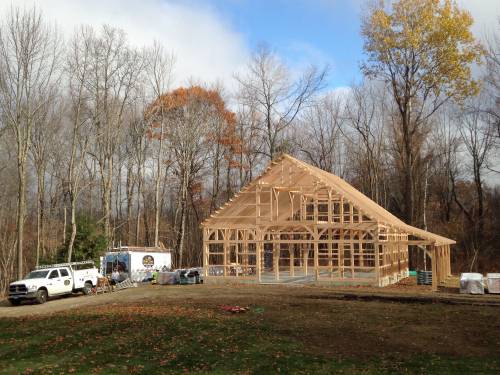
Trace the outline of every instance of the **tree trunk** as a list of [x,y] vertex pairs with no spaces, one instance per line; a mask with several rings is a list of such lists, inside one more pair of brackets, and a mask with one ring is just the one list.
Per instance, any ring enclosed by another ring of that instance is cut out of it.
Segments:
[[137,202],[136,223],[136,230],[135,235],[136,243],[137,247],[139,244],[140,228],[141,208],[140,204],[142,192],[142,181],[141,168],[139,165],[138,174],[137,195]]
[[43,225],[44,193],[44,173],[37,168],[37,228],[37,233],[36,254],[36,258],[35,263],[37,267],[39,265],[40,255],[40,251],[43,245],[42,242],[43,229]]
[[404,187],[403,195],[404,203],[404,215],[406,223],[413,226],[414,220],[414,189],[413,162],[412,138],[410,130],[410,122],[411,120],[410,111],[407,112],[402,115],[403,146],[404,160],[403,159]]
[[184,168],[181,186],[181,203],[180,201],[181,209],[181,215],[179,225],[178,235],[177,240],[177,246],[176,252],[178,256],[178,261],[177,266],[182,268],[183,262],[184,240],[185,235],[187,202],[187,193],[190,173],[187,167]]
[[64,202],[63,211],[63,243],[66,243],[66,239],[67,221],[67,211],[66,202]]
[[26,178],[24,157],[22,155],[19,151],[18,158],[18,170],[19,184],[18,193],[17,216],[17,275],[18,279],[23,279],[24,275],[23,266],[23,246],[24,224],[25,201],[26,185]]
[[72,195],[70,195],[70,199],[71,205],[70,209],[71,223],[71,233],[68,245],[68,248],[67,261],[70,262],[72,261],[72,255],[74,243],[76,236],[77,232],[76,215],[76,199],[77,198]]
[[163,140],[163,130],[164,126],[162,118],[160,128],[160,134],[158,155],[157,160],[157,172],[155,184],[155,219],[154,242],[154,247],[159,247],[159,233],[160,211],[160,187],[162,164]]
[[112,189],[113,163],[112,157],[108,159],[108,167],[107,173],[105,177],[105,189],[103,193],[104,198],[105,232],[104,234],[109,243],[109,241],[113,240],[111,237],[111,211]]
[[132,171],[132,167],[129,163],[127,173],[126,189],[127,199],[127,212],[126,216],[127,224],[127,245],[131,245],[132,241],[132,216],[133,194],[133,190]]

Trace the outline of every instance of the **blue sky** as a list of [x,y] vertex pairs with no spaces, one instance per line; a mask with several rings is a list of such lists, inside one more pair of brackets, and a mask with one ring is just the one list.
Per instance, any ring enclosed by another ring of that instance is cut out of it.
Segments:
[[[242,35],[247,46],[251,49],[264,42],[274,49],[293,67],[309,64],[326,65],[330,66],[329,84],[331,88],[348,86],[362,78],[359,67],[364,57],[362,49],[363,43],[360,33],[361,16],[371,0],[224,0],[187,0],[194,6],[211,8],[229,28]],[[500,16],[500,0],[457,0],[459,6],[471,13],[475,21],[472,29],[478,39],[484,39],[487,34],[499,29],[498,20]]]
[[362,41],[360,35],[360,19],[361,9],[359,1],[317,1],[295,0],[291,1],[279,0],[275,1],[255,0],[211,0],[210,5],[233,29],[242,34],[248,45],[252,48],[264,42],[274,49],[292,66],[298,66],[312,63],[320,65],[329,64],[330,70],[329,84],[333,87],[349,85],[360,77],[359,64],[363,57],[362,50]]
[[[7,12],[12,4],[29,7],[36,6],[43,12],[45,18],[56,23],[66,39],[70,39],[76,27],[82,24],[94,26],[97,30],[104,24],[123,29],[126,33],[131,44],[141,47],[150,45],[156,40],[176,56],[173,81],[175,85],[185,85],[194,82],[212,83],[221,81],[230,92],[236,89],[235,73],[244,70],[251,53],[259,43],[266,43],[280,55],[294,71],[309,64],[330,65],[329,88],[345,87],[361,79],[359,64],[363,60],[362,41],[360,34],[360,18],[362,11],[371,0],[138,0],[0,0],[0,12]],[[469,10],[476,21],[473,31],[479,39],[499,28],[500,0],[457,0],[460,6]]]

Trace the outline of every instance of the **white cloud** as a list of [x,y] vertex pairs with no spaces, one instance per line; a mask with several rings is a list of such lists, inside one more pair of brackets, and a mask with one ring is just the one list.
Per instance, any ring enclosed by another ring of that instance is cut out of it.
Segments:
[[233,85],[232,74],[245,64],[249,52],[243,37],[234,30],[212,9],[188,2],[160,0],[23,0],[0,0],[0,12],[4,14],[10,9],[11,5],[32,7],[34,3],[49,21],[56,21],[65,36],[71,35],[75,28],[81,24],[96,26],[107,24],[125,30],[131,44],[141,47],[147,45],[151,45],[155,39],[175,54],[177,63],[174,69],[175,84],[185,84],[189,80],[208,82],[221,81],[229,86]]

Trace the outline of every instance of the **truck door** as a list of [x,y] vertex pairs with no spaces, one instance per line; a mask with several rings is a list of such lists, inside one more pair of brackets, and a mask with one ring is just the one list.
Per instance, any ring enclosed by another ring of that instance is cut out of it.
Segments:
[[62,287],[61,285],[62,283],[58,270],[52,270],[49,275],[48,277],[47,284],[46,283],[49,296],[52,295],[61,293]]
[[72,291],[73,287],[73,279],[67,268],[60,268],[59,271],[62,284],[60,293],[69,293]]

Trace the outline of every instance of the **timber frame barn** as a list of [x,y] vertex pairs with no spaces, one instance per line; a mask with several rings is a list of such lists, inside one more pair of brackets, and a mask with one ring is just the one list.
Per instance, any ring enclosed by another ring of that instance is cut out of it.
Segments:
[[246,186],[223,206],[201,224],[203,231],[203,261],[205,282],[229,281],[257,283],[302,282],[330,283],[344,285],[364,285],[383,286],[395,283],[408,276],[408,245],[414,245],[425,251],[431,259],[434,291],[451,274],[450,257],[450,247],[455,241],[406,224],[340,178],[292,157],[285,153],[270,163],[261,176]]

